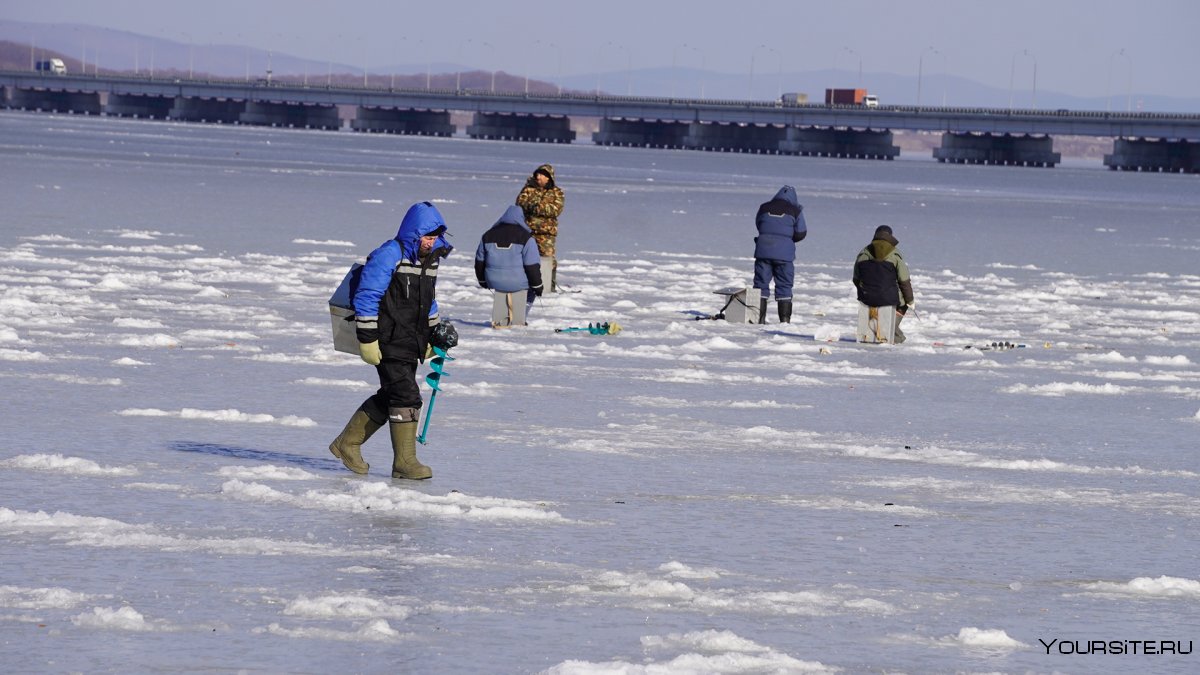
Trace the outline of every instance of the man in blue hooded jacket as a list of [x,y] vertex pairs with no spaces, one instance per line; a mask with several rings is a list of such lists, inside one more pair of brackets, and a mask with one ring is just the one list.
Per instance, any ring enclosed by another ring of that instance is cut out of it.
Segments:
[[424,479],[432,477],[431,469],[417,460],[415,439],[422,400],[416,377],[417,364],[424,360],[430,345],[447,349],[457,344],[457,335],[452,326],[439,321],[435,289],[439,260],[449,254],[453,247],[445,240],[446,224],[440,212],[430,202],[421,202],[412,206],[405,215],[395,237],[381,245],[369,255],[351,292],[361,357],[367,363],[375,366],[380,380],[380,390],[363,402],[341,433],[330,446],[330,451],[352,471],[365,475],[370,467],[361,457],[361,445],[385,424],[389,425],[394,455],[392,478]]
[[[477,248],[475,259],[475,271],[480,287],[493,290],[496,294],[492,319],[493,328],[525,324],[525,316],[535,297],[542,296],[543,284],[538,246],[530,228],[526,224],[522,207],[512,204],[494,225],[484,233]],[[522,291],[525,297],[517,297],[517,293]]]
[[773,199],[760,205],[755,219],[758,235],[755,239],[755,270],[753,286],[760,291],[759,323],[766,323],[766,314],[770,292],[770,282],[774,280],[779,319],[781,323],[790,323],[792,311],[792,291],[794,284],[794,263],[796,252],[796,243],[804,239],[807,233],[806,223],[794,187],[785,185],[776,194]]

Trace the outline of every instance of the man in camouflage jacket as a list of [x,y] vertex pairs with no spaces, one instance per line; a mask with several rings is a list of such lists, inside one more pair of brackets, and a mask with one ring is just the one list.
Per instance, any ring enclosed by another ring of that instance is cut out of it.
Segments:
[[543,274],[543,279],[548,289],[555,290],[555,275],[557,265],[555,240],[558,232],[558,217],[562,212],[564,204],[564,193],[555,183],[553,167],[549,164],[543,164],[536,169],[528,179],[516,199],[516,205],[521,207],[526,223],[532,232],[537,244],[540,256],[551,261],[550,275]]

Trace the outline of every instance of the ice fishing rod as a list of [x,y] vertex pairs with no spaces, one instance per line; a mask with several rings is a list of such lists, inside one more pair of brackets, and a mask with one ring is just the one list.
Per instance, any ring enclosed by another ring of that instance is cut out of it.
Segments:
[[435,356],[430,361],[431,372],[427,375],[426,380],[433,392],[430,397],[429,404],[426,410],[422,428],[416,440],[422,444],[426,444],[426,437],[436,398],[440,388],[440,381],[443,376],[449,376],[444,371],[445,361],[453,361],[455,357],[450,357],[444,348],[434,346],[432,350]]

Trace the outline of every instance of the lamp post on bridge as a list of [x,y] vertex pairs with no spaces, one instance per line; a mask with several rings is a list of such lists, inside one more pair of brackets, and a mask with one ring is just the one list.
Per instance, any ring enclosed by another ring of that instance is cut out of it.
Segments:
[[[543,43],[540,39],[533,42],[534,46],[543,44],[556,49],[558,58],[558,69],[556,73],[556,82],[561,79],[561,49],[557,44],[547,42]],[[525,94],[529,94],[529,80],[530,62],[534,58],[527,58],[525,77]],[[561,96],[561,84],[558,84],[558,92]],[[535,57],[537,52],[535,49]]]
[[858,63],[858,77],[856,86],[861,88],[862,84],[862,59],[860,54],[855,50],[847,46],[843,46],[841,51],[847,51],[857,57]]
[[1015,76],[1015,66],[1017,57],[1022,55],[1030,57],[1033,62],[1032,106],[1036,110],[1036,82],[1037,64],[1036,57],[1026,49],[1013,54],[1010,72],[1009,110],[1011,114],[1013,107],[1013,88]]
[[461,91],[461,83],[462,65],[461,58],[464,44],[472,42],[472,40],[468,38],[461,41],[459,44],[456,57],[456,66],[457,70],[456,77],[456,88],[455,86],[456,93]]
[[748,100],[753,100],[753,89],[754,73],[755,57],[759,49],[765,49],[775,54],[779,60],[779,76],[781,81],[782,60],[777,51],[767,45],[761,44],[753,49],[750,62],[749,83]]
[[921,107],[921,96],[923,72],[923,58],[926,53],[931,52],[935,54],[941,54],[936,48],[929,46],[922,51],[919,58],[916,107]]
[[491,71],[490,92],[495,93],[495,78],[496,74],[495,63],[495,47],[487,41],[481,41],[481,45],[488,47],[491,51],[491,59],[493,67]]
[[603,63],[602,58],[605,47],[612,46],[620,48],[626,51],[627,61],[630,67],[627,71],[627,90],[631,89],[631,57],[628,49],[619,43],[612,41],[608,41],[601,45],[597,51],[597,78],[595,90],[595,95],[599,96],[600,90],[601,70]]
[[[677,69],[677,53],[680,48],[689,49],[696,52],[700,58],[700,70],[702,75],[705,68],[705,55],[703,51],[687,43],[683,43],[674,48],[672,54],[672,75],[671,98],[675,98],[675,88],[679,77]],[[699,91],[699,96],[702,100],[704,96],[704,82],[701,80]]]
[[1111,84],[1113,73],[1114,58],[1118,56],[1122,56],[1126,59],[1128,66],[1127,89],[1127,112],[1132,112],[1131,103],[1132,62],[1131,57],[1125,53],[1125,49],[1121,48],[1113,53],[1110,57],[1109,61],[1108,84],[1106,88],[1106,112],[1111,110]]

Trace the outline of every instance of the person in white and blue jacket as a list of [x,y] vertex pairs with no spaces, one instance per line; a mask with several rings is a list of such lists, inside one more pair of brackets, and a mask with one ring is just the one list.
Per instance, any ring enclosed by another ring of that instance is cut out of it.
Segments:
[[522,207],[512,205],[482,237],[475,255],[475,272],[480,287],[502,293],[527,291],[526,306],[531,306],[535,298],[542,295],[543,287],[538,246],[530,228],[526,225]]
[[395,237],[376,248],[368,257],[351,289],[360,353],[363,361],[376,367],[381,387],[360,406],[329,450],[351,471],[366,474],[369,466],[361,457],[361,445],[384,425],[388,423],[394,452],[392,478],[425,479],[432,476],[432,469],[416,460],[416,429],[422,403],[416,372],[431,346],[447,349],[457,344],[457,334],[452,325],[440,321],[435,289],[439,260],[449,254],[453,247],[445,240],[446,225],[442,215],[430,202],[421,202],[412,206],[405,215]]
[[766,323],[766,314],[770,292],[770,283],[774,280],[779,319],[781,323],[790,323],[792,311],[792,292],[794,284],[794,262],[796,254],[796,243],[803,240],[807,233],[806,221],[794,187],[785,185],[776,194],[773,199],[760,205],[755,219],[758,235],[755,239],[755,269],[753,287],[760,291],[760,302],[759,323]]

